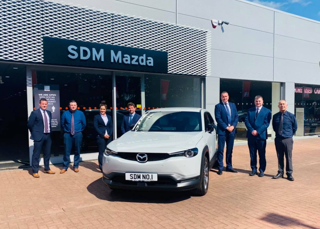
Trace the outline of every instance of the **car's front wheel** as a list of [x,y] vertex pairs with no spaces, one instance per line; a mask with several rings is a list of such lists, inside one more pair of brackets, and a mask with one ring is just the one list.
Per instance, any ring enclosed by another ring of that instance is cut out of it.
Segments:
[[197,195],[202,196],[206,194],[208,190],[209,184],[209,170],[210,170],[209,166],[209,162],[208,158],[204,155],[202,159],[201,169],[200,180],[199,186],[196,188],[195,193]]

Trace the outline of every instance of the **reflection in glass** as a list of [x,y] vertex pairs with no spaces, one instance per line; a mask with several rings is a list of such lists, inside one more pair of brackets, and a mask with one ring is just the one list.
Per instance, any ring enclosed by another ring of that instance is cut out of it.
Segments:
[[146,75],[145,78],[146,105],[146,107],[149,109],[160,107],[201,107],[201,89],[200,78],[191,77],[183,76],[172,76]]
[[315,135],[320,134],[320,86],[314,85],[295,84],[295,108],[302,108],[303,115],[304,135]]
[[134,130],[141,131],[146,131],[167,132],[185,132],[202,131],[200,112],[150,112],[142,120],[141,119]]

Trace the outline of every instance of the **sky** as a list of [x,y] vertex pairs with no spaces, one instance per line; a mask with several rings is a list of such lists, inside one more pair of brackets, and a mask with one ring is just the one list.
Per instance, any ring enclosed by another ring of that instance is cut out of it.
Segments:
[[307,18],[315,20],[320,21],[320,0],[246,0],[248,1],[263,5],[283,11],[297,15]]

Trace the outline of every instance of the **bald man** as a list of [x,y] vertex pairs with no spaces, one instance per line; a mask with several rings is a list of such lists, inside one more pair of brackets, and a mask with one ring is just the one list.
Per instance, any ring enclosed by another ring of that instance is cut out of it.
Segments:
[[293,170],[292,163],[293,137],[297,130],[297,122],[295,116],[291,113],[287,111],[287,102],[284,100],[279,100],[278,106],[280,111],[273,116],[272,126],[276,134],[275,143],[277,153],[278,161],[278,173],[272,178],[277,179],[283,177],[284,171],[284,154],[286,158],[286,165],[287,179],[290,181],[294,181],[292,174]]

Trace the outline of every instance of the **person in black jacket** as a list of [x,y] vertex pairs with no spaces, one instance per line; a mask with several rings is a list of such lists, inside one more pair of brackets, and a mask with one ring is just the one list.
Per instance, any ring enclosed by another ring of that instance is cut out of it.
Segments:
[[105,150],[107,145],[112,141],[113,128],[112,117],[106,114],[107,109],[107,105],[103,103],[101,104],[100,105],[100,114],[94,116],[94,127],[97,133],[97,141],[99,152],[98,160],[99,162],[99,167],[102,172],[102,162],[103,154]]

